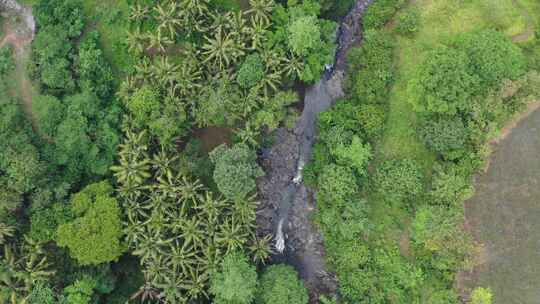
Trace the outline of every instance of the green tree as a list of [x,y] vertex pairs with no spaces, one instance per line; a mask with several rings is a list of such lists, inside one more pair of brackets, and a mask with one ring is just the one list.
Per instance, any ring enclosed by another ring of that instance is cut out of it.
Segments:
[[307,291],[301,280],[299,280],[296,271],[291,266],[280,264],[267,267],[261,277],[258,292],[256,298],[256,304],[263,304],[286,303],[293,304],[308,304],[308,296]]
[[224,145],[220,145],[209,154],[211,160],[215,166],[213,177],[221,193],[226,197],[232,200],[242,200],[256,188],[255,179],[264,175],[262,169],[257,165],[256,160],[257,157],[255,152],[251,150],[244,144],[237,144],[229,148]]
[[321,33],[319,25],[315,16],[305,16],[297,19],[292,22],[288,28],[288,44],[291,50],[297,55],[304,56],[308,55],[311,50],[318,48],[321,43]]
[[419,133],[421,138],[429,149],[440,154],[447,160],[455,160],[463,156],[467,151],[467,145],[469,136],[469,132],[468,130],[459,117],[451,118],[442,117],[438,119],[427,119],[421,126]]
[[419,111],[424,111],[430,113],[434,113],[454,115],[460,110],[466,110],[470,105],[471,99],[479,90],[479,76],[470,72],[471,61],[465,52],[444,46],[439,46],[434,50],[426,54],[426,59],[418,68],[417,74],[409,83],[408,89],[412,104]]
[[214,303],[219,304],[248,304],[253,302],[257,288],[257,273],[255,267],[249,263],[247,258],[244,254],[237,252],[232,252],[225,256],[220,268],[220,271],[214,274],[211,279],[210,292],[215,296]]
[[341,166],[333,164],[329,164],[324,167],[318,179],[318,187],[319,191],[318,196],[324,202],[331,205],[341,205],[353,196],[357,191],[356,179],[350,167]]
[[67,286],[64,290],[64,294],[67,298],[65,300],[66,304],[90,304],[95,302],[93,300],[94,290],[96,287],[96,281],[90,278],[86,277],[76,281],[71,285]]
[[75,220],[65,224],[60,225],[57,232],[58,236],[57,241],[60,246],[69,248],[71,256],[76,259],[83,265],[96,265],[105,262],[116,261],[126,248],[121,242],[122,232],[122,228],[120,216],[120,209],[117,200],[112,197],[113,187],[106,181],[101,182],[89,185],[80,192],[74,195],[71,200],[73,214],[76,216]]
[[238,84],[243,88],[247,89],[252,87],[259,83],[263,77],[265,72],[265,67],[259,55],[257,54],[252,54],[247,56],[244,62],[241,66],[238,72],[237,79]]
[[32,109],[33,113],[36,118],[40,132],[45,135],[52,138],[56,134],[58,126],[61,122],[65,114],[64,107],[61,101],[57,98],[51,95],[39,95],[33,98]]

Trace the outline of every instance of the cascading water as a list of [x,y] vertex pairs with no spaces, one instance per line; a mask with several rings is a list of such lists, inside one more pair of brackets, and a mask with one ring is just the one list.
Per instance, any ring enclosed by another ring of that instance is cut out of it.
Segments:
[[318,294],[336,291],[337,285],[333,276],[325,271],[324,248],[321,235],[311,221],[311,215],[315,207],[312,192],[302,183],[304,165],[310,161],[316,136],[316,121],[319,114],[329,108],[338,98],[343,96],[342,84],[346,67],[346,55],[350,47],[362,41],[361,23],[364,12],[372,0],[357,0],[340,25],[337,38],[338,44],[335,62],[320,80],[306,91],[303,111],[295,126],[294,133],[283,129],[278,129],[275,136],[276,142],[262,162],[268,175],[259,181],[259,192],[262,198],[262,206],[258,216],[259,229],[260,234],[271,233],[275,236],[274,248],[280,254],[273,256],[275,260],[291,264],[297,268],[306,285],[310,290],[312,300],[317,304]]

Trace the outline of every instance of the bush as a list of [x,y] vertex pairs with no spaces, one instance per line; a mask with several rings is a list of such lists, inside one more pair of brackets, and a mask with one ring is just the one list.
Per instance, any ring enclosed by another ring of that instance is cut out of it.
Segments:
[[362,126],[363,132],[368,140],[372,141],[380,137],[382,133],[385,124],[386,118],[385,110],[382,105],[368,104],[363,104],[359,106],[358,116],[358,123]]
[[248,259],[242,253],[230,253],[224,257],[219,272],[212,275],[210,286],[210,291],[215,297],[213,303],[220,304],[248,304],[253,302],[257,287],[257,273],[255,267],[249,264]]
[[491,304],[492,302],[492,294],[490,289],[488,288],[476,287],[473,291],[471,295],[471,304]]
[[394,67],[393,60],[395,44],[394,39],[390,34],[379,31],[366,31],[364,35],[364,39],[362,47],[353,49],[350,53],[348,58],[350,67],[350,74],[353,75],[352,84],[356,99],[362,102],[384,104],[387,100],[390,86],[394,79]]
[[438,153],[448,160],[454,160],[461,157],[468,151],[467,146],[468,139],[469,137],[468,130],[461,120],[460,118],[452,118],[440,117],[442,118],[428,119],[423,123],[419,131],[419,135],[429,149]]
[[299,304],[308,304],[308,296],[307,291],[300,279],[299,281],[296,271],[291,266],[285,265],[273,265],[268,267],[262,275],[256,299],[256,304],[274,304],[278,303]]
[[348,200],[357,192],[357,186],[355,181],[355,177],[352,171],[349,167],[340,166],[333,164],[329,164],[323,168],[323,170],[318,179],[318,199],[320,199],[327,204],[329,203],[337,205],[341,205]]
[[364,29],[368,30],[373,29],[378,29],[384,26],[395,14],[404,3],[404,0],[377,0],[372,3],[368,8],[363,18],[363,23]]
[[421,193],[423,189],[422,181],[423,179],[423,175],[417,163],[409,159],[404,159],[402,160],[389,160],[382,163],[377,170],[375,177],[375,185],[377,190],[385,199],[405,202],[413,199]]
[[0,75],[5,75],[9,72],[14,69],[15,66],[12,55],[12,48],[9,46],[7,46],[0,49]]
[[265,72],[265,68],[261,58],[258,54],[252,54],[247,56],[244,62],[241,66],[237,76],[237,81],[239,85],[243,88],[250,88],[256,85],[263,77]]
[[474,190],[471,184],[471,179],[467,171],[460,168],[456,165],[450,164],[446,166],[438,165],[433,166],[435,171],[432,180],[432,188],[430,192],[432,203],[440,205],[453,206],[461,206],[464,201],[472,196]]
[[396,31],[400,34],[406,36],[411,36],[418,32],[421,24],[421,17],[420,12],[416,6],[407,10],[400,15],[397,22]]

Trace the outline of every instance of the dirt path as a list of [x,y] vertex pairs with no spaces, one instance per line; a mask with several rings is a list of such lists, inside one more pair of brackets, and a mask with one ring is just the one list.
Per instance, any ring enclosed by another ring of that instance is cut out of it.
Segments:
[[512,37],[512,41],[518,43],[527,41],[534,36],[535,26],[535,19],[531,15],[527,9],[519,2],[521,0],[512,0],[513,4],[519,9],[526,20],[527,24],[526,30],[523,32],[519,34]]
[[[12,95],[20,97],[25,114],[29,117],[35,128],[35,121],[32,110],[32,104],[33,88],[26,69],[26,65],[30,56],[30,45],[34,37],[34,27],[33,18],[30,8],[19,7],[15,10],[5,12],[8,16],[4,20],[4,24],[2,24],[2,28],[4,36],[0,41],[0,48],[10,45],[13,47],[14,51],[15,70],[14,75],[16,79],[17,85]],[[23,17],[19,19],[13,16]]]

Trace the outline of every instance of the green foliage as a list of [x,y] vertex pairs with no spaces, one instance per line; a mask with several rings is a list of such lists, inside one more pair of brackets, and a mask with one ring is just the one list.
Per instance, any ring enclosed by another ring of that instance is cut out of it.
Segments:
[[74,195],[71,201],[72,206],[71,209],[76,218],[75,220],[65,224],[59,225],[57,233],[57,241],[60,246],[69,248],[71,256],[78,260],[81,265],[96,265],[105,262],[117,260],[125,249],[120,239],[123,234],[120,219],[120,209],[117,200],[111,196],[113,189],[107,181],[102,181],[88,186],[78,193]]
[[471,183],[471,179],[466,171],[464,172],[456,165],[450,164],[446,166],[438,165],[434,167],[435,172],[432,178],[432,188],[430,192],[431,200],[434,204],[459,207],[462,202],[471,197],[474,191]]
[[57,203],[48,208],[41,208],[32,212],[30,220],[30,229],[29,236],[36,241],[45,243],[56,239],[58,225],[65,224],[73,219],[71,210],[65,205],[61,203]]
[[426,55],[426,59],[418,68],[417,75],[409,82],[409,92],[412,103],[416,110],[442,114],[454,115],[460,110],[462,111],[467,109],[473,95],[479,91],[480,81],[478,75],[471,74],[470,67],[472,64],[470,59],[465,52],[441,45]]
[[358,114],[359,122],[367,138],[372,140],[378,138],[382,133],[386,119],[386,115],[383,107],[378,105],[366,104],[361,104],[358,110]]
[[225,256],[221,264],[220,271],[214,274],[211,279],[210,292],[215,296],[214,303],[219,304],[248,304],[253,302],[257,288],[257,273],[255,267],[249,264],[247,257],[241,253],[235,252]]
[[379,165],[375,178],[375,185],[378,192],[391,202],[395,200],[403,202],[408,202],[420,195],[423,189],[423,175],[417,163],[410,159],[396,160],[388,160]]
[[429,149],[441,155],[448,160],[454,160],[460,158],[467,152],[468,148],[467,146],[469,134],[468,130],[461,120],[460,118],[450,118],[442,117],[438,119],[427,119],[421,126],[419,133],[421,138]]
[[457,48],[462,50],[470,60],[468,67],[471,74],[476,75],[480,78],[482,88],[489,89],[496,85],[500,84],[502,80],[509,79],[516,79],[524,73],[525,65],[525,59],[520,48],[516,45],[505,35],[499,31],[491,30],[482,30],[484,31],[471,32],[458,37]]
[[[393,59],[395,46],[393,37],[389,34],[381,31],[366,31],[364,34],[364,41],[362,47],[351,50],[348,56],[348,60],[350,65],[349,70],[352,75],[350,80],[352,83],[355,98],[361,102],[384,104],[387,100],[390,90],[389,88],[394,79],[394,69]],[[356,72],[361,70],[363,72]]]
[[469,33],[458,37],[454,46],[450,47],[441,45],[427,54],[424,62],[420,65],[414,79],[410,80],[409,89],[410,100],[418,111],[426,111],[430,113],[434,113],[454,115],[459,112],[469,112],[472,106],[471,98],[478,94],[484,94],[504,79],[515,79],[523,73],[525,61],[520,49],[501,33],[490,30]]
[[264,175],[264,171],[256,164],[256,153],[243,144],[237,144],[229,148],[224,145],[220,145],[209,154],[211,160],[215,167],[213,176],[218,188],[223,195],[229,199],[234,200],[242,200],[256,188],[255,179]]
[[250,88],[254,86],[261,81],[264,75],[265,71],[265,67],[260,56],[257,54],[252,54],[247,56],[245,60],[241,66],[237,76],[237,81],[240,86],[245,89]]
[[492,297],[493,297],[490,289],[488,288],[478,287],[473,290],[473,291],[471,295],[471,304],[491,304],[492,302]]
[[279,264],[267,267],[261,277],[260,284],[255,303],[260,304],[286,303],[293,304],[308,304],[308,296],[307,291],[302,282],[298,278],[296,271],[291,266]]
[[310,51],[316,48],[321,42],[321,34],[320,29],[315,16],[304,16],[292,21],[288,28],[288,44],[290,49],[295,53],[300,56],[304,56],[308,55]]
[[356,174],[363,176],[367,174],[367,165],[372,156],[371,147],[369,144],[363,144],[360,138],[356,135],[352,137],[350,145],[341,144],[334,148],[331,152],[336,159],[337,164],[349,167],[355,169]]
[[56,24],[61,25],[63,29],[65,29],[71,39],[72,38],[80,36],[85,24],[84,15],[82,9],[82,2],[79,0],[39,0],[37,4],[34,5],[34,13],[38,24],[43,27]]
[[378,29],[382,28],[396,13],[399,9],[405,2],[402,0],[378,0],[370,4],[366,12],[363,17],[363,25],[365,30]]
[[14,69],[15,65],[13,61],[13,51],[11,47],[7,46],[0,49],[0,75],[5,75]]
[[418,246],[419,255],[426,259],[429,266],[435,269],[441,274],[445,275],[447,281],[451,282],[455,272],[465,266],[466,261],[472,249],[472,244],[469,235],[462,230],[463,213],[443,206],[424,206],[419,209],[416,214],[412,226],[412,231],[414,243]]
[[319,189],[318,198],[327,204],[332,204],[341,205],[354,194],[358,191],[355,181],[355,177],[352,170],[348,167],[329,164],[323,170],[318,179],[318,187]]
[[94,289],[96,286],[96,282],[90,278],[85,278],[75,281],[73,284],[68,286],[64,289],[64,293],[66,297],[65,304],[90,304],[94,302],[93,299]]
[[[65,167],[68,175],[75,179],[81,176],[104,175],[112,163],[114,158],[116,148],[119,141],[117,128],[119,110],[114,104],[110,105],[100,101],[94,93],[82,92],[84,93],[66,97],[63,102],[65,108],[62,121],[56,126],[56,132],[53,137],[55,143],[50,147],[51,151],[51,161],[56,165]],[[47,107],[56,105],[54,103],[50,103],[45,106],[43,120],[38,123],[42,125],[52,125],[57,118],[56,115],[60,115]]]
[[418,32],[421,25],[421,15],[419,10],[416,6],[408,9],[399,15],[398,21],[396,27],[396,31],[400,34],[406,36],[411,36]]
[[93,92],[100,98],[105,99],[109,98],[112,92],[112,88],[113,76],[111,67],[107,63],[101,50],[98,45],[99,38],[99,34],[96,30],[87,34],[79,45],[79,52],[76,64],[76,72],[78,77],[79,85],[83,91]]
[[36,118],[40,132],[46,136],[51,137],[55,136],[57,129],[58,125],[62,122],[65,113],[64,106],[61,101],[57,98],[51,95],[37,95],[33,100],[32,111]]

